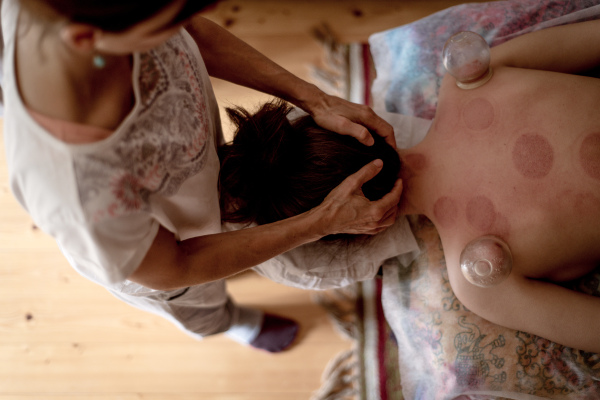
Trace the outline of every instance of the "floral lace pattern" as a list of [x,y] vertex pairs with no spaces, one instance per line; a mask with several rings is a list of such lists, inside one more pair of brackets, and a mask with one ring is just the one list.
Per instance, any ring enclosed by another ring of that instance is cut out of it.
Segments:
[[199,172],[205,164],[205,153],[211,139],[204,86],[197,62],[183,36],[177,35],[162,46],[140,56],[139,93],[137,114],[121,127],[125,132],[118,132],[119,140],[89,153],[82,153],[74,158],[74,167],[79,187],[79,198],[88,219],[95,222],[141,211],[149,211],[149,198],[154,194],[172,196],[187,178]]

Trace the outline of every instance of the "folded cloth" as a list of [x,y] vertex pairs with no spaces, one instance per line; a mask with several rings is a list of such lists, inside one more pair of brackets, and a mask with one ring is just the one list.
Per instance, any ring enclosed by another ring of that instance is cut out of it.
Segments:
[[[259,274],[284,285],[305,289],[322,290],[344,287],[353,283],[374,278],[384,261],[393,257],[397,257],[407,266],[419,253],[419,247],[411,231],[406,218],[399,218],[394,225],[381,233],[371,237],[361,237],[356,240],[330,242],[326,241],[319,241],[306,244],[275,257],[253,268]],[[241,228],[228,223],[224,228],[229,230]]]

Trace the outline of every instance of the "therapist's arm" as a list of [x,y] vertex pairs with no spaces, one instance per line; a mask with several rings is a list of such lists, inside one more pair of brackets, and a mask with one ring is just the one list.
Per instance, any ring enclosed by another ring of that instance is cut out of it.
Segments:
[[327,95],[315,86],[299,78],[272,61],[246,43],[211,21],[201,16],[194,16],[185,27],[197,44],[199,48],[210,75],[284,99],[308,112],[320,126],[338,133],[353,136],[363,143],[369,145],[373,144],[373,140],[366,128],[382,136],[392,147],[396,147],[392,126],[374,113],[370,107],[352,103],[334,96]]
[[300,245],[317,240],[327,235],[339,233],[362,234],[375,234],[392,225],[395,220],[395,213],[389,211],[396,209],[402,190],[401,180],[397,182],[391,192],[378,201],[369,201],[362,193],[361,186],[376,175],[382,168],[381,160],[376,160],[349,177],[328,195],[321,205],[309,211],[291,218],[273,223],[237,231],[208,235],[177,242],[173,234],[166,229],[161,228],[140,266],[128,279],[147,287],[159,290],[170,290],[209,282],[225,278],[252,267]]

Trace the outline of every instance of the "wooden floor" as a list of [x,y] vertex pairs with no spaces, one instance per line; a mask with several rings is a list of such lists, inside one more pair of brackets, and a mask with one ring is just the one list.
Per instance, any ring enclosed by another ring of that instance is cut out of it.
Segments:
[[[48,399],[53,400],[233,400],[306,399],[320,386],[320,375],[329,360],[337,353],[350,347],[351,343],[341,338],[330,324],[324,311],[310,301],[310,292],[282,287],[248,272],[230,280],[230,290],[237,302],[294,317],[302,323],[300,343],[284,354],[272,355],[255,351],[235,344],[222,337],[216,337],[200,342],[190,338],[162,319],[136,310],[111,297],[106,291],[76,274],[66,262],[51,239],[35,228],[29,217],[19,208],[9,191],[4,153],[2,148],[0,154],[0,400]],[[342,40],[365,40],[369,34],[402,24],[459,2],[455,1],[279,1],[224,1],[208,15],[299,76],[309,79],[307,66],[319,60],[323,51],[310,32],[317,23],[327,22]],[[251,106],[265,97],[216,80],[214,86],[221,105],[236,104]]]

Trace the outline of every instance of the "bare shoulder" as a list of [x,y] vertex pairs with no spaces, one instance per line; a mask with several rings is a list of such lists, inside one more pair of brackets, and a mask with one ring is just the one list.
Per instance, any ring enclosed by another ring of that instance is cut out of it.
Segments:
[[524,278],[516,273],[512,273],[502,282],[494,286],[484,288],[475,285],[469,282],[462,273],[458,260],[459,259],[447,259],[447,265],[450,283],[454,293],[461,303],[470,310],[483,318],[502,325],[506,325],[506,310],[512,308],[517,304],[511,304],[514,298],[514,292],[523,289]]
[[[444,250],[450,283],[454,293],[461,303],[470,310],[481,317],[500,325],[507,326],[512,325],[514,310],[524,298],[517,293],[527,290],[529,279],[522,275],[518,269],[512,268],[511,254],[505,255],[510,263],[508,270],[508,275],[500,279],[491,286],[487,287],[478,286],[470,282],[461,269],[461,255],[471,244],[480,241],[477,239],[470,242],[466,236],[461,238],[449,237],[442,232],[442,240],[444,244]],[[475,253],[487,260],[502,260],[502,255],[486,254],[485,249],[477,248]]]
[[[471,284],[462,274],[457,261],[450,259],[447,264],[450,283],[455,295],[464,306],[477,315],[491,322],[504,327],[533,334],[567,346],[589,351],[600,352],[600,347],[597,338],[600,333],[600,322],[597,317],[600,310],[600,298],[574,291],[551,282],[527,278],[515,271],[504,281],[494,287],[482,288]],[[572,332],[582,332],[576,336]]]

